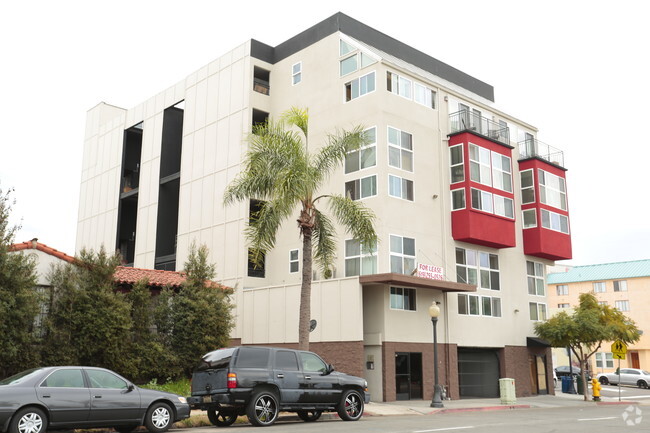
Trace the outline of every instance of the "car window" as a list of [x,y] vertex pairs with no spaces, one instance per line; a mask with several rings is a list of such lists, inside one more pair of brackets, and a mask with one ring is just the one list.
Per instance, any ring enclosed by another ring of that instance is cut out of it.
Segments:
[[46,380],[41,383],[41,387],[77,388],[84,388],[85,386],[82,373],[80,369],[62,369],[54,372],[47,377]]
[[86,371],[88,375],[90,382],[91,388],[121,389],[127,389],[128,385],[124,380],[117,376],[109,372],[101,370],[97,370],[87,369]]
[[640,375],[640,372],[636,370],[630,370],[632,369],[628,370],[628,373],[631,374],[636,375]]
[[43,369],[37,368],[33,369],[27,370],[24,371],[4,379],[0,381],[0,385],[4,385],[15,384],[22,382],[28,379],[41,373]]
[[325,363],[315,354],[306,352],[302,352],[300,355],[302,363],[303,369],[304,371],[325,373],[327,371],[327,367]]
[[275,362],[275,368],[279,370],[292,371],[299,371],[297,358],[295,352],[283,350],[276,351]]
[[224,348],[208,353],[203,356],[201,363],[198,367],[198,370],[227,368],[230,363],[233,354],[236,348]]
[[236,367],[249,368],[265,368],[268,366],[270,354],[270,349],[266,348],[246,347],[241,347],[238,352],[236,362]]

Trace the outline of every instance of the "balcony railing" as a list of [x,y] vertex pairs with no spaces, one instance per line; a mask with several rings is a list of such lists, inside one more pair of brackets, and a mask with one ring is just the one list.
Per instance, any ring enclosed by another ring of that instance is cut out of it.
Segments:
[[462,110],[458,112],[450,114],[451,133],[466,131],[470,131],[506,145],[510,146],[509,128],[482,116],[471,112],[467,110]]
[[564,167],[564,162],[563,151],[562,151],[535,139],[531,138],[518,143],[520,159],[524,159],[537,157],[560,167]]
[[269,95],[270,91],[270,85],[268,81],[262,80],[258,78],[254,78],[254,82],[253,89],[257,92],[261,93],[265,95]]

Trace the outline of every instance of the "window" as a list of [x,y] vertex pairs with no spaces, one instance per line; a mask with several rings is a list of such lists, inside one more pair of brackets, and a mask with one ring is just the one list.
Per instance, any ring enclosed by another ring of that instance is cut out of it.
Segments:
[[300,356],[302,363],[303,371],[308,372],[316,372],[325,373],[327,370],[327,366],[321,358],[316,355],[312,353],[306,352],[300,352]]
[[463,144],[450,147],[450,155],[451,177],[451,183],[463,182],[465,179],[464,167],[464,163]]
[[540,186],[540,202],[544,204],[558,208],[567,211],[565,179],[540,169],[538,169],[539,182]]
[[492,152],[492,167],[493,185],[495,188],[509,192],[512,192],[511,158],[495,152]]
[[570,308],[570,304],[568,303],[560,303],[559,305],[558,303],[558,308]]
[[48,376],[46,380],[42,382],[41,387],[46,387],[50,388],[54,387],[61,388],[84,388],[85,386],[81,369],[62,369],[54,372]]
[[569,293],[568,285],[557,285],[556,287],[556,291],[557,295],[568,295]]
[[396,167],[408,171],[413,171],[413,142],[411,134],[388,126],[388,141],[389,145],[388,150],[389,166]]
[[546,304],[541,303],[529,302],[530,316],[530,320],[537,321],[543,321],[547,319],[546,310]]
[[[255,250],[249,247],[248,252],[248,262],[247,275],[250,277],[261,278],[265,278],[265,254],[260,251],[257,255]],[[257,257],[257,262],[256,259],[256,255]]]
[[465,190],[463,189],[459,189],[451,191],[452,195],[452,210],[457,210],[464,209],[466,208],[465,201]]
[[614,364],[613,355],[611,352],[597,352],[595,355],[596,363],[596,367],[599,368],[614,368]]
[[302,62],[298,62],[292,66],[292,85],[295,85],[301,82],[302,78]]
[[105,371],[99,370],[87,369],[86,372],[87,373],[91,388],[116,389],[127,389],[128,385],[124,380],[113,374]]
[[598,304],[602,306],[607,306],[608,304],[608,302],[606,301],[598,301]]
[[619,300],[615,301],[615,308],[622,312],[625,312],[630,311],[629,302],[628,300]]
[[377,255],[376,257],[377,248],[376,244],[366,251],[364,249],[359,241],[352,239],[345,240],[345,276],[369,275],[377,273]]
[[527,209],[522,211],[523,221],[523,227],[524,229],[537,227],[536,213],[536,209]]
[[297,371],[299,370],[297,358],[295,352],[283,350],[276,351],[275,360],[275,367],[277,370],[290,371]]
[[594,293],[605,293],[606,291],[606,287],[605,282],[595,282],[591,285],[593,285],[593,289]]
[[617,281],[613,281],[614,291],[614,292],[618,292],[627,291],[627,284],[626,280],[615,280]]
[[357,70],[358,68],[358,58],[357,53],[340,61],[340,76],[344,76]]
[[498,259],[498,255],[468,249],[456,248],[456,264],[457,282],[469,284],[475,284],[483,289],[500,290],[500,281]]
[[527,170],[520,172],[521,188],[522,204],[527,204],[535,202],[534,178],[532,170]]
[[415,246],[415,239],[394,235],[390,235],[390,272],[409,275],[416,269]]
[[473,188],[471,190],[472,208],[497,215],[512,219],[514,219],[514,208],[512,199],[485,191]]
[[253,347],[241,347],[238,352],[235,364],[237,367],[246,368],[264,368],[268,366],[271,351],[269,348]]
[[538,262],[526,261],[527,268],[528,282],[528,293],[532,295],[545,296],[545,292],[544,273],[544,265]]
[[[339,51],[340,56],[347,56],[346,57],[340,60],[340,76],[346,75],[371,65],[378,61],[370,55],[360,51],[355,46],[350,43],[340,40]],[[353,51],[358,51],[353,54],[348,56],[348,54],[355,52]]]
[[491,175],[490,154],[490,150],[470,143],[470,179],[475,182],[490,186],[492,185]]
[[413,201],[413,181],[396,176],[389,175],[389,195],[394,197],[401,198],[406,200]]
[[429,88],[410,79],[391,72],[387,72],[387,90],[392,93],[399,95],[409,100],[413,100],[417,103],[433,109],[436,109],[436,92]]
[[480,297],[476,295],[458,294],[458,313],[462,315],[480,315]]
[[353,200],[357,200],[377,195],[377,188],[376,175],[374,175],[351,181],[345,183],[345,192],[348,197]]
[[414,83],[414,98],[415,102],[433,109],[437,108],[436,107],[436,92],[418,83]]
[[567,234],[569,233],[568,222],[568,217],[554,212],[551,212],[545,209],[541,209],[542,227]]
[[408,288],[390,287],[390,308],[395,309],[409,311],[416,311],[416,290],[412,288]]
[[408,99],[412,99],[412,82],[411,80],[393,73],[387,71],[387,90],[392,93],[397,94]]
[[352,45],[348,43],[341,39],[340,41],[339,52],[339,56],[343,56],[356,50],[356,48]]
[[295,273],[299,271],[299,249],[295,249],[290,251],[290,255],[289,259],[290,265],[290,273]]
[[375,71],[365,75],[351,81],[345,84],[346,94],[346,103],[361,96],[365,95],[374,91],[375,89]]
[[376,165],[376,128],[373,127],[363,131],[368,141],[366,145],[359,149],[351,152],[346,155],[345,166],[345,174],[350,173],[374,166]]
[[482,310],[482,315],[484,316],[501,317],[501,307],[500,298],[496,297],[486,296],[481,296]]

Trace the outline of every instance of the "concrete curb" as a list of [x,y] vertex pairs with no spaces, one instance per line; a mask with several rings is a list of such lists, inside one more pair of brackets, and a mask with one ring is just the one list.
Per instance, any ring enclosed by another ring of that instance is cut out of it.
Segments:
[[507,405],[503,406],[495,406],[477,407],[457,408],[441,409],[430,412],[427,414],[431,414],[442,413],[440,414],[463,412],[485,411],[502,410],[526,409],[530,409],[532,406],[530,405]]

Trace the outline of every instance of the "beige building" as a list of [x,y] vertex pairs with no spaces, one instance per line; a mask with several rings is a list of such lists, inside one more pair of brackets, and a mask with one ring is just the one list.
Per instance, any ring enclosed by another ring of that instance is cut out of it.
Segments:
[[562,152],[536,140],[536,128],[496,108],[493,87],[339,12],[274,48],[251,39],[134,108],[124,109],[101,103],[88,112],[85,140],[76,248],[116,247],[129,267],[181,270],[192,241],[208,245],[220,282],[235,289],[236,321],[232,344],[296,345],[297,341],[301,242],[293,220],[282,226],[274,249],[266,254],[263,270],[249,266],[244,229],[255,202],[223,207],[223,190],[239,171],[251,126],[295,106],[310,109],[310,144],[324,143],[328,132],[361,124],[375,140],[351,155],[323,190],[362,200],[376,212],[379,243],[374,254],[364,255],[347,233],[339,232],[338,255],[332,278],[326,279],[316,271],[312,297],[312,315],[317,324],[311,335],[311,347],[339,369],[367,378],[374,401],[431,397],[433,386],[433,337],[428,305],[440,301],[442,311],[438,327],[441,380],[450,398],[497,396],[499,377],[514,377],[518,396],[552,392],[550,350],[534,338],[533,324],[547,316],[544,266],[572,256]]
[[[618,309],[634,321],[639,329],[643,331],[640,341],[628,347],[626,358],[620,362],[621,367],[650,369],[650,318],[647,313],[647,307],[650,303],[650,260],[632,261],[572,267],[562,272],[548,274],[548,301],[551,313],[578,306],[579,294],[593,292],[599,302]],[[619,361],[614,359],[611,350],[612,342],[605,342],[591,360],[590,369],[594,374],[614,371],[618,366]],[[565,349],[554,349],[554,365],[569,365]]]

